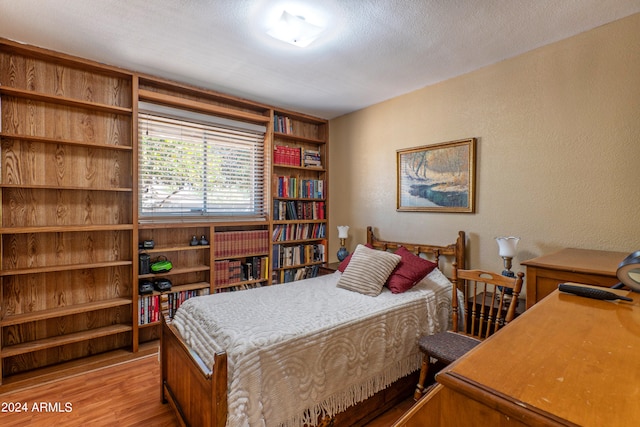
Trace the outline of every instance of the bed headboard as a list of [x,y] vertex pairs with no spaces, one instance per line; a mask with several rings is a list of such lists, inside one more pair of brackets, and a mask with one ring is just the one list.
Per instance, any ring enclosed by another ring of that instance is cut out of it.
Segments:
[[394,250],[401,246],[405,248],[416,255],[424,254],[428,258],[434,260],[440,267],[440,257],[443,256],[454,258],[456,264],[455,268],[460,269],[464,269],[466,256],[465,251],[465,231],[459,231],[455,243],[445,246],[427,244],[409,243],[385,241],[378,239],[373,232],[373,227],[367,226],[367,243],[377,250]]

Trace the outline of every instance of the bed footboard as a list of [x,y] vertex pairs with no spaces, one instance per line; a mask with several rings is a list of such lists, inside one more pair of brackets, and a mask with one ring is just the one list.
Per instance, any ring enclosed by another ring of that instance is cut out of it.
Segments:
[[162,323],[161,346],[160,356],[161,366],[161,398],[164,403],[168,402],[172,406],[182,425],[221,427],[225,427],[227,416],[227,358],[226,353],[215,354],[214,367],[207,367],[202,361],[182,340],[177,330],[163,318]]

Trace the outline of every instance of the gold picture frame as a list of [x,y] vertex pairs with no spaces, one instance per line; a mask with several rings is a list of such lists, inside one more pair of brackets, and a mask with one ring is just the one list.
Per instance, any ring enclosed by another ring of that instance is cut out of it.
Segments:
[[406,149],[397,150],[397,211],[445,212],[466,213],[475,213],[475,174],[476,152],[476,137],[460,140]]

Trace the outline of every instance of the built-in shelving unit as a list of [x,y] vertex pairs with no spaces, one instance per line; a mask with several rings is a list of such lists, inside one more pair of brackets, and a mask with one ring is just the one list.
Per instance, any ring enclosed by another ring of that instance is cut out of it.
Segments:
[[[327,245],[328,121],[242,99],[108,66],[0,38],[0,392],[25,384],[58,377],[156,350],[160,313],[171,316],[179,304],[190,297],[267,286],[313,274],[320,264]],[[251,219],[233,218],[195,222],[184,218],[157,221],[138,217],[138,100],[265,126],[265,216]],[[174,268],[162,275],[140,272],[139,254],[170,259]],[[139,281],[160,278],[171,280],[171,290],[139,294]],[[285,160],[275,151],[283,146],[300,154],[298,165]],[[192,236],[207,238],[206,244],[191,245]],[[140,249],[144,240],[154,240],[154,248]],[[281,193],[278,182],[287,179],[287,193]],[[279,119],[288,127],[279,127]]]
[[36,50],[21,49],[9,43],[0,45],[1,159],[1,265],[0,344],[1,380],[52,365],[131,346],[132,330],[132,236],[134,216],[132,209],[133,142],[132,137],[133,104],[132,75],[120,71]]
[[273,138],[272,241],[272,283],[283,283],[317,275],[319,266],[326,260],[327,234],[328,165],[327,138],[328,134],[326,121],[290,112],[275,110],[273,114]]

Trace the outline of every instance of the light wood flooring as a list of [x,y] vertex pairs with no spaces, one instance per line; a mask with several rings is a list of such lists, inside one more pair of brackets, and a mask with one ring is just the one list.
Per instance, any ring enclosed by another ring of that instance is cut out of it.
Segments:
[[[169,405],[160,403],[160,374],[158,355],[156,354],[68,378],[62,379],[27,389],[0,394],[0,427],[27,426],[89,426],[93,427],[108,426],[136,426],[173,427],[179,425]],[[413,398],[407,400],[365,426],[368,427],[389,427],[413,405]]]

